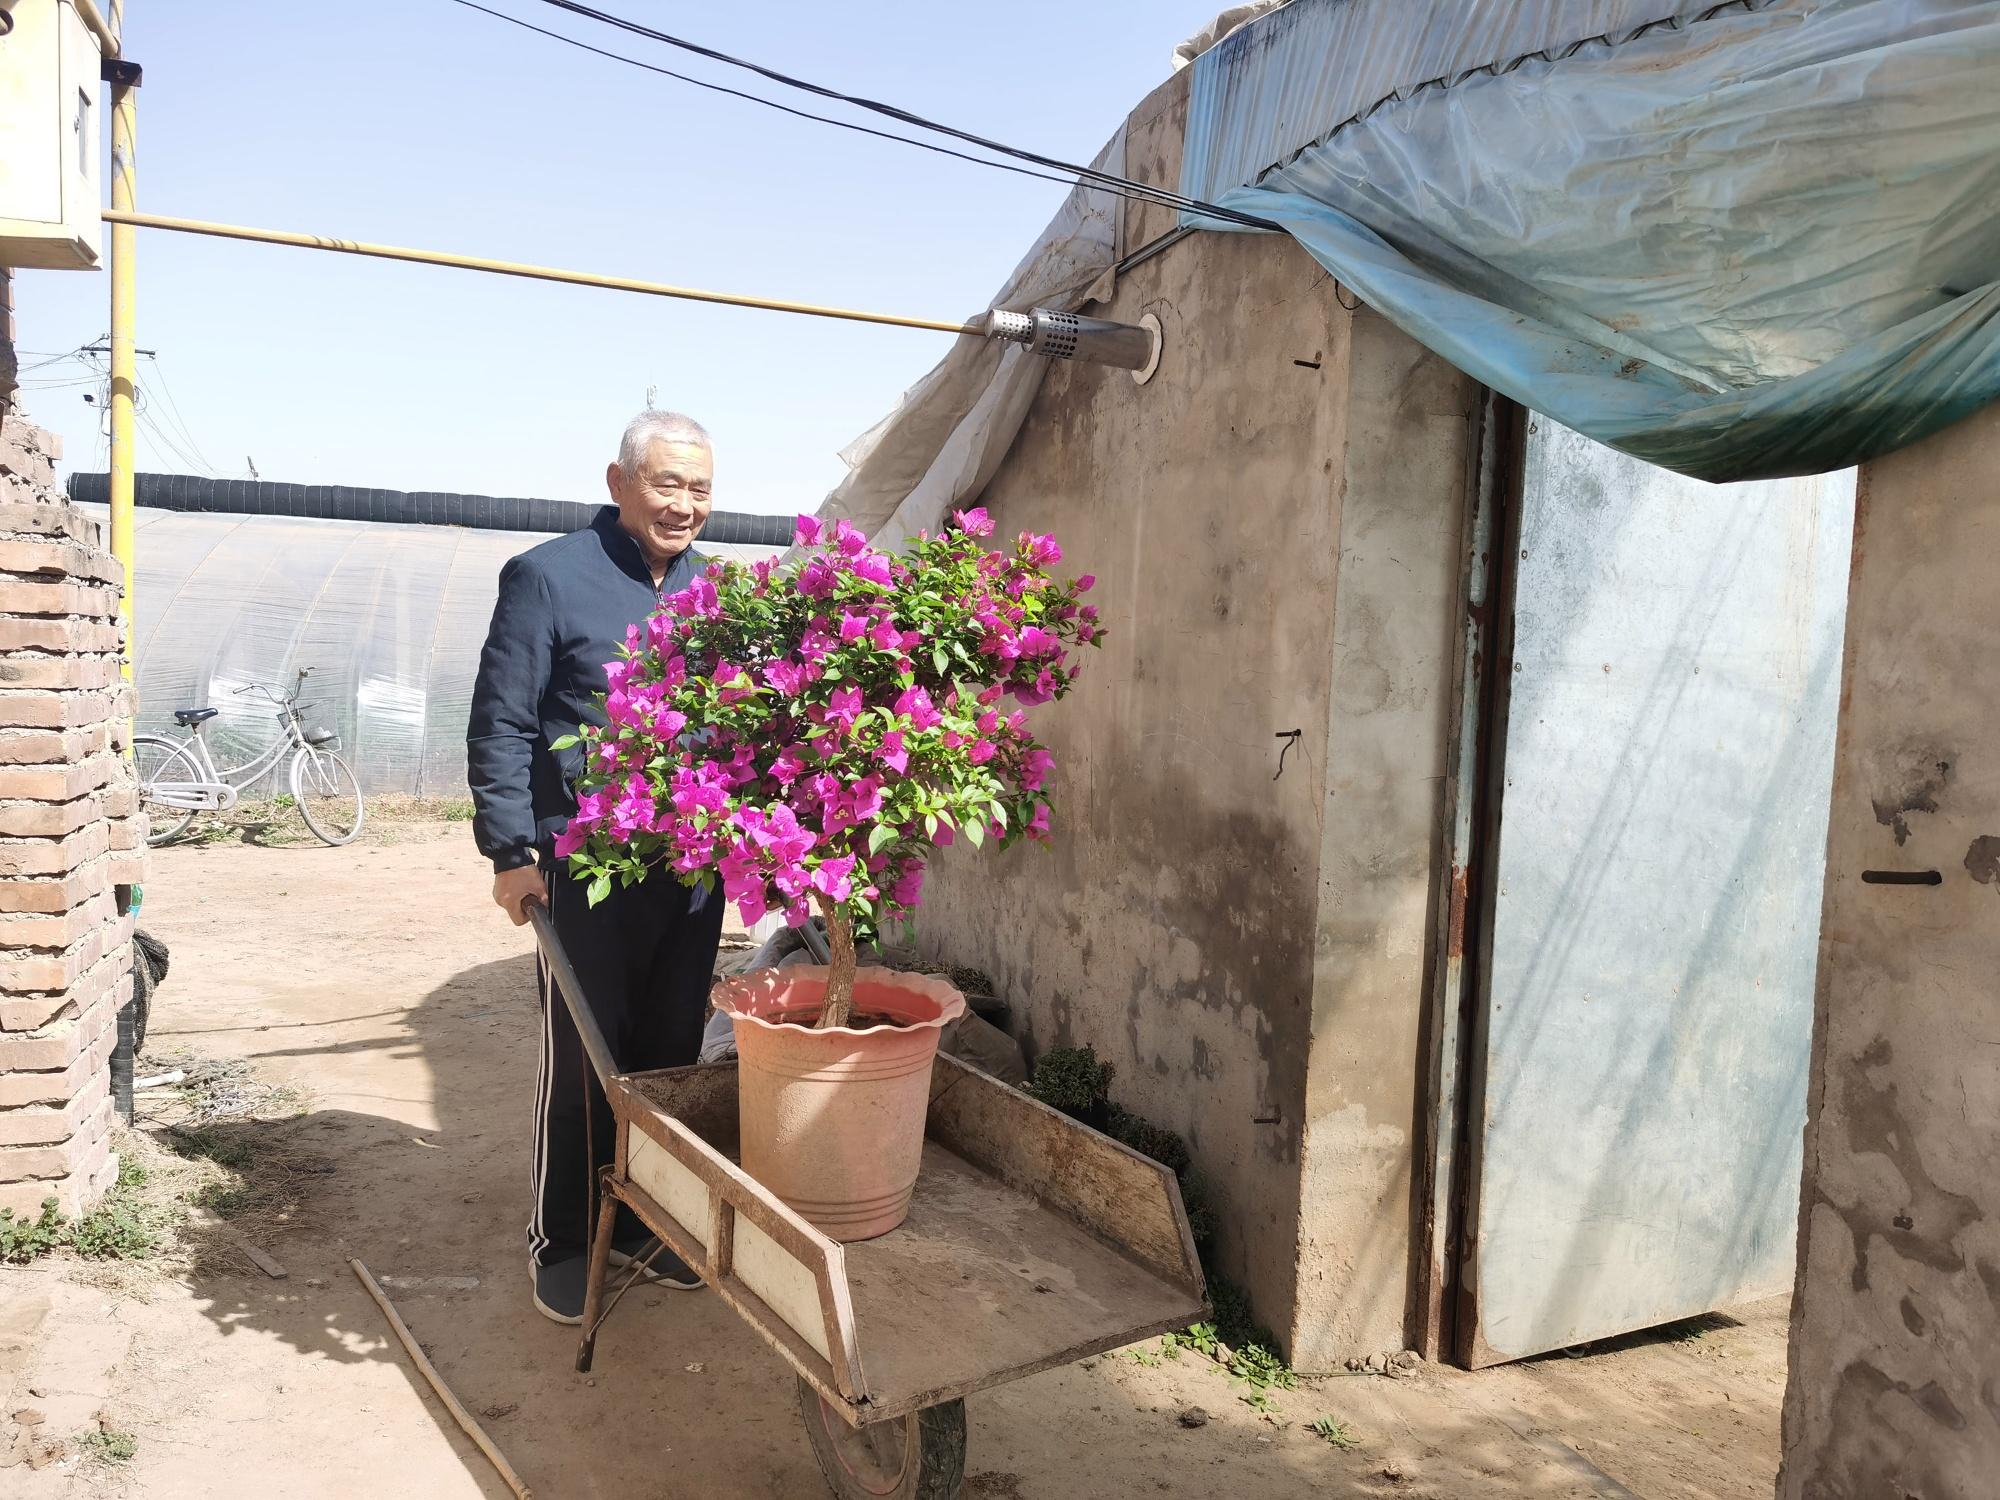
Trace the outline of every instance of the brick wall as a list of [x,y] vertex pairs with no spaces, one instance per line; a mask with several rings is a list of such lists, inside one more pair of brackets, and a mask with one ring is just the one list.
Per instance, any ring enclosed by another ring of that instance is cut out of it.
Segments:
[[131,925],[120,890],[143,878],[144,826],[124,750],[131,696],[119,673],[118,569],[94,522],[73,509],[54,486],[58,439],[0,410],[0,1207],[31,1214],[51,1194],[72,1214],[90,1203],[115,1177],[109,1062],[117,1038],[117,1013],[130,997]]

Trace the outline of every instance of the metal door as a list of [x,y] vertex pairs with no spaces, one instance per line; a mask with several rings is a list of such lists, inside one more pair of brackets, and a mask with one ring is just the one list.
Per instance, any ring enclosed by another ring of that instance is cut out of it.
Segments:
[[1456,1352],[1475,1367],[1654,1325],[1790,1287],[1815,964],[1854,490],[1854,473],[1711,487],[1626,457],[1538,416],[1526,422],[1512,569],[1511,660],[1496,695],[1483,950],[1471,1010]]

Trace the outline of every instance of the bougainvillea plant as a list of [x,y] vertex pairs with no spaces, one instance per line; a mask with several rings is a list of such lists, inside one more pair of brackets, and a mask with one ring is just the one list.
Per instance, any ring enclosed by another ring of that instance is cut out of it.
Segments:
[[594,902],[659,870],[721,892],[748,924],[776,911],[796,927],[816,909],[825,918],[832,960],[819,1026],[844,1025],[851,1017],[856,943],[917,908],[931,851],[962,838],[974,845],[1048,839],[1050,753],[1028,734],[1025,709],[1065,695],[1075,676],[1073,648],[1102,641],[1096,609],[1079,601],[1094,580],[1054,578],[1062,551],[1050,536],[1023,533],[1008,552],[988,550],[993,523],[983,510],[968,510],[937,536],[921,534],[897,556],[874,550],[849,523],[798,519],[794,563],[717,561],[628,638],[622,657],[607,668],[606,727],[587,726],[555,747],[584,746],[577,813],[555,845]]

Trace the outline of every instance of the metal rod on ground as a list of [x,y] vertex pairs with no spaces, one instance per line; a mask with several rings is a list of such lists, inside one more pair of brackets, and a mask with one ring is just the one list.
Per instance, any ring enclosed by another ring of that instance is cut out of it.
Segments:
[[532,1500],[532,1492],[445,1383],[422,1351],[386,1294],[360,1259],[350,1259],[350,1268],[384,1314],[409,1357],[460,1426],[490,1461],[502,1479],[520,1500]]

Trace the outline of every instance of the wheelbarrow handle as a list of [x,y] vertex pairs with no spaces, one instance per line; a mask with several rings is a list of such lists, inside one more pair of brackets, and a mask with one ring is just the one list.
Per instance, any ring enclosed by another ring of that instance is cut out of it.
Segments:
[[608,1087],[608,1080],[618,1072],[606,1039],[583,993],[581,985],[556,932],[552,917],[545,902],[531,897],[524,906],[543,957],[562,996],[584,1049],[601,1087]]

